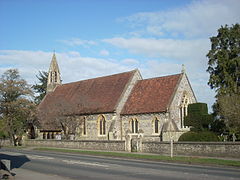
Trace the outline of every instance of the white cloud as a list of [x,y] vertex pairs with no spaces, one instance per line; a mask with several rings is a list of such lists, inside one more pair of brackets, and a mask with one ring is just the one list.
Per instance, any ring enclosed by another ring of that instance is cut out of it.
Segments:
[[124,59],[123,58],[122,63],[129,65],[138,65],[139,63],[139,61],[135,59],[127,58],[128,59]]
[[164,39],[157,39],[135,38],[130,38],[128,39],[120,37],[115,37],[117,38],[104,39],[103,41],[111,44],[118,47],[122,48],[127,49],[131,52],[138,54],[146,55],[148,57],[160,57],[176,59],[183,59],[191,57],[192,59],[196,59],[196,57],[200,54],[207,53],[207,49],[209,48],[209,40],[205,39],[187,40]]
[[88,40],[84,40],[77,38],[70,38],[72,39],[64,40],[58,40],[58,42],[61,42],[69,46],[86,46],[94,45],[98,44],[94,41]]
[[156,12],[144,12],[138,13],[128,17],[122,18],[123,22],[129,22],[132,28],[135,29],[139,32],[139,29],[142,29],[143,35],[150,34],[158,36],[168,35],[173,36],[183,35],[186,37],[208,37],[214,35],[217,29],[222,25],[226,24],[230,25],[240,22],[240,17],[239,13],[240,5],[240,0],[201,0],[199,1],[193,1],[188,5],[184,7],[176,9],[164,11]]
[[[98,58],[86,57],[82,57],[79,53],[75,51],[63,53],[56,53],[57,60],[59,65],[62,77],[64,83],[90,78],[117,73],[120,72],[131,70],[131,67],[114,61]],[[8,69],[12,68],[16,68],[20,70],[20,75],[25,79],[31,84],[37,82],[36,76],[38,73],[38,71],[48,71],[53,52],[35,51],[11,50],[0,50],[0,74],[1,74]]]
[[105,50],[102,50],[98,53],[102,56],[108,56],[109,55],[109,51]]
[[52,53],[48,52],[40,51],[33,51],[13,50],[0,50],[0,72],[1,74],[8,69],[15,68],[19,69],[20,73],[24,79],[26,79],[29,83],[33,84],[36,80],[36,77],[35,77],[38,73],[38,71],[48,71],[48,65],[46,64],[49,64],[51,59]]

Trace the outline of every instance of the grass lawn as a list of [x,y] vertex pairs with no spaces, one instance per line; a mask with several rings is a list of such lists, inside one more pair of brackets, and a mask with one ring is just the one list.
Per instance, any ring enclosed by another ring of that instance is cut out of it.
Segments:
[[214,165],[229,166],[240,167],[240,161],[232,160],[228,160],[213,158],[194,157],[176,156],[172,158],[169,156],[158,155],[152,154],[154,155],[148,154],[135,153],[117,152],[112,152],[98,151],[82,150],[74,149],[54,148],[42,147],[38,147],[40,148],[34,148],[34,150],[49,151],[60,152],[71,153],[75,153],[93,155],[104,156],[117,157],[121,157],[135,159],[153,160],[156,161],[175,162],[185,163],[190,164],[195,164],[210,165]]

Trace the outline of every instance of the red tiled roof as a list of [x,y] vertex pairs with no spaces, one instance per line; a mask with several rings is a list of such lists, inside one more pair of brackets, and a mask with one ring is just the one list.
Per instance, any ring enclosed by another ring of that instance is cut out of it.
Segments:
[[173,75],[156,78],[149,79],[143,80],[138,81],[138,82],[133,89],[121,113],[122,114],[124,115],[131,114],[152,113],[157,112],[164,112],[166,111],[168,106],[175,91],[175,89],[181,76],[181,74],[176,74],[178,75]]
[[[128,83],[134,75],[135,71],[136,70],[128,72],[102,77],[86,80],[61,85],[56,88],[54,92],[47,94],[44,99],[38,107],[39,116],[45,123],[43,124],[48,124],[48,121],[52,121],[57,115],[74,115],[87,114],[102,113],[114,112],[120,97]],[[49,123],[49,127],[50,126],[57,127],[51,123]]]

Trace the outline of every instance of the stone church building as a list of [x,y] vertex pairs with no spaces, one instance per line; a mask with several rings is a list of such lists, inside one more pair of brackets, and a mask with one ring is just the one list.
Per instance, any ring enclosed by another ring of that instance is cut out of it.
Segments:
[[61,83],[60,73],[55,54],[53,54],[48,74],[47,91],[46,95],[38,107],[38,118],[40,123],[38,139],[60,139],[64,136],[75,140],[124,140],[129,137],[137,137],[141,136],[145,141],[169,141],[171,138],[177,141],[180,135],[189,130],[189,127],[184,127],[184,118],[187,114],[188,105],[197,101],[186,74],[184,68],[181,73],[172,75],[147,79],[142,79],[139,70],[135,70],[107,76],[90,79],[64,84]]

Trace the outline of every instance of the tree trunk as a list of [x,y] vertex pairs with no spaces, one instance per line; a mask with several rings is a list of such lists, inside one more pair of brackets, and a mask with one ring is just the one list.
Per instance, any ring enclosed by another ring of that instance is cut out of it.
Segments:
[[14,134],[13,133],[10,137],[12,138],[10,138],[11,144],[13,144],[15,146],[17,146],[17,142]]

